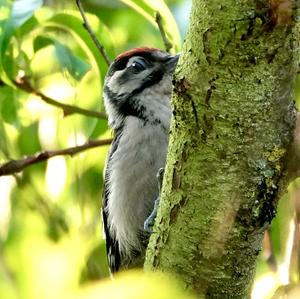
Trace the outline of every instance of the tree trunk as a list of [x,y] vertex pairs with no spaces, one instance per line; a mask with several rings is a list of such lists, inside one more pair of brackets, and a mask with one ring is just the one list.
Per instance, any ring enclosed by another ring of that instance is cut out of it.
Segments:
[[157,269],[175,274],[184,284],[186,288],[195,292],[202,298],[249,298],[257,257],[260,251],[264,232],[276,213],[278,183],[284,172],[286,151],[292,139],[295,120],[295,112],[291,94],[297,70],[298,57],[295,25],[296,1],[236,1],[198,0],[193,3],[189,30],[174,79],[173,111],[169,150],[159,211],[149,245],[145,265],[145,269]]

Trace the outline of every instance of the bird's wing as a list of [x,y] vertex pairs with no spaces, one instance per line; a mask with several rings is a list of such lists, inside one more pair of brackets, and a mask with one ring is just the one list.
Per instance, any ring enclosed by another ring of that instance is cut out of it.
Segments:
[[119,270],[121,263],[121,261],[118,241],[116,240],[114,236],[110,230],[108,223],[108,213],[107,208],[109,197],[109,170],[111,159],[115,151],[117,150],[122,131],[123,130],[119,129],[115,131],[115,135],[112,142],[109,152],[107,160],[104,181],[104,185],[102,197],[102,210],[103,230],[106,241],[106,246],[108,262],[111,274]]

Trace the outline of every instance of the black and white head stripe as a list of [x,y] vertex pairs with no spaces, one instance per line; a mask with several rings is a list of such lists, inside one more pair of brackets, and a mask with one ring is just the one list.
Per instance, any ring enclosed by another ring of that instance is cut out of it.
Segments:
[[124,116],[131,115],[143,118],[143,112],[145,108],[142,103],[137,103],[138,100],[136,96],[142,94],[146,89],[158,84],[164,84],[160,82],[166,77],[169,82],[177,62],[179,56],[173,56],[157,49],[143,47],[145,48],[136,48],[119,55],[110,66],[108,73],[106,77],[104,93],[114,107]]

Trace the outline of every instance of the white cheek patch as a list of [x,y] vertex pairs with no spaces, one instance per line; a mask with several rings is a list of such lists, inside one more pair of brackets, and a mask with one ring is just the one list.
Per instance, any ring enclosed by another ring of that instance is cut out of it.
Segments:
[[121,70],[123,71],[117,71],[110,77],[108,82],[106,83],[108,88],[109,88],[109,90],[115,93],[119,93],[120,87],[118,83],[119,80],[118,79],[122,74],[125,71]]
[[132,73],[132,77],[128,77],[128,79],[125,85],[125,83],[122,84],[118,83],[122,80],[119,80],[119,79],[125,71],[126,70],[116,71],[107,83],[108,88],[114,93],[119,94],[129,94],[131,93],[142,85],[144,80],[151,74],[152,70],[151,69],[147,69],[137,74]]

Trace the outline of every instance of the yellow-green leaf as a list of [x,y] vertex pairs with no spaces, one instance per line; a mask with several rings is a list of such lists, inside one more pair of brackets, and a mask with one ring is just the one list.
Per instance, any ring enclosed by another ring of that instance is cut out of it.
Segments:
[[173,16],[168,7],[163,0],[121,0],[122,2],[135,10],[143,16],[153,25],[158,28],[155,20],[155,16],[157,12],[161,15],[163,26],[167,37],[173,46],[172,49],[173,51],[178,52],[181,44],[181,40],[179,30],[175,20]]

